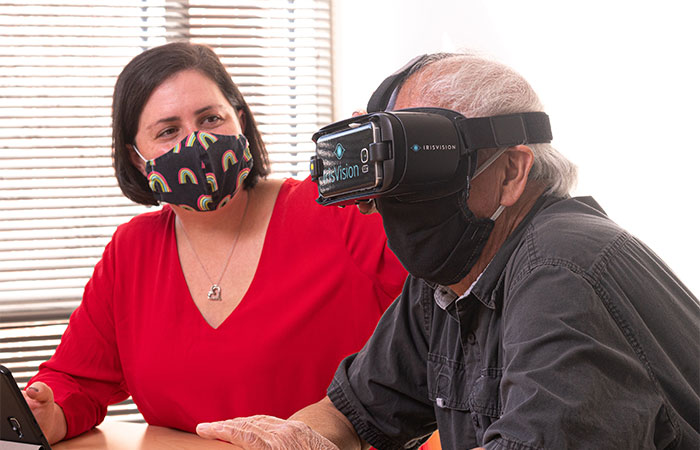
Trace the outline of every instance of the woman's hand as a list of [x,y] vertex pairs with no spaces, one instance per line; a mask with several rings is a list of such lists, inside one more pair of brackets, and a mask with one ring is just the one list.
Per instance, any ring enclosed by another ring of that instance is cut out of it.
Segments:
[[246,450],[255,450],[259,449],[272,450],[338,450],[337,446],[327,439],[314,431],[303,422],[292,420],[285,420],[270,416],[260,415],[211,423],[203,423],[198,425],[196,429],[198,436],[209,439],[217,439],[230,442]]
[[65,438],[67,431],[67,426],[65,416],[60,406],[54,402],[54,395],[52,390],[49,386],[42,382],[35,382],[23,391],[23,395],[48,442],[52,444]]

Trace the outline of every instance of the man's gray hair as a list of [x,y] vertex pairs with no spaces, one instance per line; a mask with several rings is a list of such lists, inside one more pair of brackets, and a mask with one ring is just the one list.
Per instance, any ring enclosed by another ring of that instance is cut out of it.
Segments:
[[[421,99],[431,106],[441,107],[457,111],[468,117],[481,117],[524,112],[543,111],[543,107],[537,95],[527,81],[515,71],[504,65],[472,53],[439,53],[430,56],[419,66],[413,68],[412,74],[429,65],[428,77]],[[567,196],[576,184],[577,178],[577,167],[549,144],[530,144],[535,157],[528,179],[540,181],[548,188],[546,192],[558,196]]]

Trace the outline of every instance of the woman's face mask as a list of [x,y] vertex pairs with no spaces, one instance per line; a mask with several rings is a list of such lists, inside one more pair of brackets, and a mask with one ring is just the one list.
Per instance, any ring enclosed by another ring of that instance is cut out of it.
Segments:
[[249,149],[248,142],[244,135],[221,135],[200,131],[196,131],[186,137],[173,148],[164,154],[152,160],[145,159],[134,145],[135,152],[146,162],[146,175],[149,186],[157,200],[195,211],[211,211],[222,207],[234,196],[253,166],[253,159]]

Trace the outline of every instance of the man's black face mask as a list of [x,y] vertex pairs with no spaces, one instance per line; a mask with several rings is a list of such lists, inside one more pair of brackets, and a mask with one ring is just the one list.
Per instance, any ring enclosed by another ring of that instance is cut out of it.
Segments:
[[467,207],[470,183],[475,176],[478,149],[495,148],[504,149],[522,144],[550,142],[552,137],[548,117],[544,112],[532,112],[477,118],[467,118],[455,111],[439,108],[413,108],[384,112],[413,66],[422,62],[425,56],[412,61],[382,83],[368,102],[368,114],[330,124],[313,135],[317,151],[311,162],[311,175],[319,189],[318,203],[325,205],[345,205],[373,198],[382,217],[390,248],[413,276],[444,285],[455,284],[466,276],[478,259],[498,217],[503,208],[499,207],[490,218],[477,218]]

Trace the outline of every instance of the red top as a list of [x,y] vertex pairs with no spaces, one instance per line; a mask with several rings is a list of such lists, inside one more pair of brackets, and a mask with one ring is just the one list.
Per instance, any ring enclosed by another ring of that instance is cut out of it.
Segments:
[[354,208],[323,207],[316,204],[317,187],[307,179],[302,182],[290,179],[283,183],[272,214],[256,273],[241,303],[216,330],[202,318],[191,297],[180,266],[174,229],[174,214],[168,205],[158,211],[142,214],[117,229],[85,289],[81,305],[76,309],[53,357],[41,365],[39,372],[30,382],[41,380],[52,387],[56,401],[64,410],[68,426],[67,439],[83,432],[102,422],[108,404],[122,401],[130,395],[148,423],[194,432],[197,423],[265,413],[285,418],[299,409],[322,398],[342,357],[359,350],[372,332],[382,312],[399,293],[407,273],[388,249],[379,214],[364,217]]

